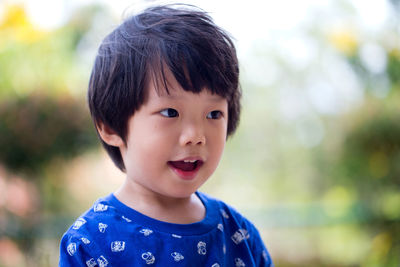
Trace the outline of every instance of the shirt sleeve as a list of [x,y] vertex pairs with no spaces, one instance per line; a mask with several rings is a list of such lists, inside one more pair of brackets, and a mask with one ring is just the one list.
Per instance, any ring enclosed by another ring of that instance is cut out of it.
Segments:
[[271,258],[269,253],[261,237],[259,232],[255,226],[252,223],[248,222],[251,229],[252,234],[251,235],[251,243],[250,241],[251,250],[253,253],[253,257],[255,261],[256,266],[259,267],[274,267],[274,265]]
[[233,218],[236,222],[241,228],[232,238],[237,238],[237,241],[240,242],[240,240],[244,239],[249,243],[247,243],[252,257],[254,266],[259,267],[274,267],[274,265],[270,255],[264,243],[258,230],[253,223],[243,216],[237,211],[232,207],[225,204],[227,208],[226,208],[229,212],[229,214],[233,216]]
[[67,232],[63,237],[60,244],[60,250],[59,267],[76,266],[82,266],[87,267],[98,266],[98,261],[102,260],[101,256],[93,251],[93,244],[89,244],[92,242],[86,238],[78,236],[75,234]]

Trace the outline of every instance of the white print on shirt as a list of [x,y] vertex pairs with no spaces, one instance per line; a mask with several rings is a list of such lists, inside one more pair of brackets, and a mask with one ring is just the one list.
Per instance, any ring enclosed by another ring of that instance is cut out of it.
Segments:
[[132,222],[132,220],[128,218],[127,218],[124,216],[122,216],[122,220],[123,218],[126,222],[130,223],[128,222]]
[[76,250],[76,243],[70,243],[67,247],[67,251],[70,256],[73,256],[75,254]]
[[229,219],[229,215],[227,214],[225,210],[221,209],[220,210],[222,215],[225,219]]
[[221,224],[218,224],[217,228],[218,228],[222,233],[224,229],[223,224],[219,223]]
[[107,224],[99,223],[98,226],[99,231],[102,233],[104,233],[106,229],[108,226]]
[[89,244],[90,242],[90,240],[86,239],[88,238],[82,237],[81,240],[84,244]]
[[97,264],[95,260],[93,259],[95,258],[92,258],[87,261],[86,262],[87,267],[95,267]]
[[250,237],[247,230],[243,229],[238,229],[240,230],[236,231],[234,235],[233,234],[231,238],[236,245],[237,245],[243,241],[244,240],[249,238]]
[[226,245],[224,243],[223,248],[223,253],[226,254]]
[[267,251],[266,253],[265,249],[262,253],[263,258],[267,261],[268,261]]
[[146,260],[146,264],[153,264],[155,262],[155,258],[152,254],[151,252],[147,252],[142,254],[142,258],[145,262]]
[[174,234],[172,234],[172,237],[177,238],[182,238],[182,236]]
[[125,242],[123,241],[115,241],[111,243],[111,251],[114,252],[120,252],[125,250]]
[[74,230],[78,230],[82,225],[86,223],[86,220],[82,218],[78,218],[75,222],[73,226],[73,227]]
[[148,236],[153,233],[153,231],[149,229],[143,229],[139,231],[141,232],[139,233],[141,233],[145,236]]
[[210,267],[219,267],[221,266],[217,263],[215,263]]
[[107,210],[108,208],[108,206],[100,203],[96,204],[95,204],[94,208],[94,212],[102,212]]
[[203,255],[205,255],[207,251],[206,248],[206,243],[202,241],[201,241],[199,242],[198,242],[197,246],[198,250],[198,254]]
[[99,267],[104,267],[108,265],[108,261],[107,260],[104,256],[101,255],[97,260]]
[[237,258],[235,258],[235,266],[238,267],[245,267],[245,263],[241,260],[243,259]]
[[173,257],[175,262],[178,262],[184,259],[184,256],[181,254],[177,252],[172,252],[174,253],[171,253],[172,258]]

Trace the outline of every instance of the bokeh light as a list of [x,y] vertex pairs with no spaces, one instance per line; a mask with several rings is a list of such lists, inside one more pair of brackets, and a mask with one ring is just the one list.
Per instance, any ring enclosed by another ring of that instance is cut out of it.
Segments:
[[[218,24],[229,31],[235,39],[240,63],[243,94],[243,111],[239,130],[228,142],[221,164],[215,174],[201,189],[229,203],[251,219],[259,229],[277,266],[400,266],[400,257],[400,60],[400,1],[324,0],[236,1],[184,0],[208,11]],[[125,177],[113,165],[97,140],[85,102],[88,79],[96,50],[102,38],[129,14],[159,1],[53,0],[3,0],[0,4],[0,266],[56,266],[58,259],[58,242],[69,225],[98,198],[118,188]]]

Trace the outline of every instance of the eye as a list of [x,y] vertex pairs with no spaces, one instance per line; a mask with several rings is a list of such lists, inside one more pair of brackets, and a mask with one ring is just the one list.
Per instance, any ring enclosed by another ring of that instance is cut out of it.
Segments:
[[214,119],[214,120],[218,119],[222,117],[222,112],[217,110],[214,110],[207,114],[207,118],[210,119]]
[[178,117],[179,115],[178,111],[174,109],[170,108],[166,108],[168,109],[165,109],[161,111],[160,112],[161,115],[165,117],[171,118],[174,117]]

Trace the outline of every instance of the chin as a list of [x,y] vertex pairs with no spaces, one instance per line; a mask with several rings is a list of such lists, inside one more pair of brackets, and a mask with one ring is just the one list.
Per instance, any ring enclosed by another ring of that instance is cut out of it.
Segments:
[[169,196],[175,198],[187,198],[191,197],[192,194],[196,192],[197,189],[191,189],[193,190],[185,189],[187,190],[184,189],[180,190],[176,190],[172,192],[170,192]]

